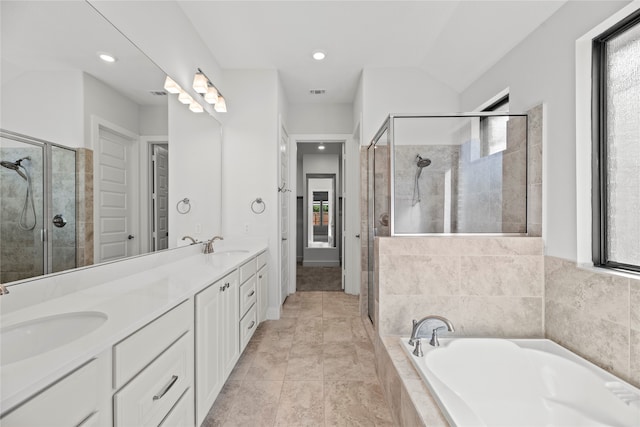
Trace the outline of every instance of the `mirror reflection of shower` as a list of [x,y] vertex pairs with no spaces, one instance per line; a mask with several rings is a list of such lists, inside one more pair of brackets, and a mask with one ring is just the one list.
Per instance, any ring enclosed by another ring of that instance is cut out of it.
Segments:
[[[31,161],[31,157],[27,156],[17,160],[14,162],[4,161],[0,161],[1,166],[14,171],[23,179],[26,181],[26,188],[25,199],[18,224],[22,230],[33,230],[36,225],[36,214],[32,186],[31,177],[26,167],[22,165],[22,161]],[[32,221],[30,221],[29,216],[30,211],[32,215]]]
[[419,178],[422,172],[423,168],[427,167],[431,164],[431,160],[428,158],[423,158],[420,154],[416,154],[416,164],[417,168],[414,181],[414,187],[412,201],[412,207],[421,202],[419,184]]

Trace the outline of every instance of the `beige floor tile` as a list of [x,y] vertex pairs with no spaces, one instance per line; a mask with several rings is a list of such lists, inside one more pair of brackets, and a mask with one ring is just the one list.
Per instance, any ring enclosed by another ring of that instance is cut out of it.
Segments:
[[286,372],[288,361],[288,353],[280,353],[272,351],[266,352],[259,351],[256,355],[251,365],[244,376],[245,381],[268,380],[283,380]]
[[202,427],[215,427],[222,426],[235,400],[237,394],[241,387],[241,382],[239,381],[227,380],[212,407],[203,422]]
[[314,354],[316,355],[299,357],[291,356],[289,357],[285,375],[285,380],[310,380],[319,381],[323,380],[323,357],[321,353]]
[[275,422],[283,381],[244,381],[237,393],[234,401],[222,426],[228,427],[239,426],[273,426]]
[[373,426],[392,426],[393,424],[389,410],[384,399],[382,390],[377,381],[325,381],[324,385],[325,419],[326,425]]
[[323,385],[322,381],[284,381],[276,418],[276,426],[324,426],[324,406]]

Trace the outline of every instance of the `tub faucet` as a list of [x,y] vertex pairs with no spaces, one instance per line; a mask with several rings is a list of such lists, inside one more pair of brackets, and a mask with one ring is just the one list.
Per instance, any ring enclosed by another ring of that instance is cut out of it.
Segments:
[[224,240],[224,238],[220,236],[214,236],[213,238],[207,241],[205,245],[204,252],[205,254],[209,254],[214,253],[214,247],[213,245],[214,241],[219,240]]
[[189,239],[187,240],[191,240],[192,243],[190,244],[196,244],[197,242],[193,237],[186,235],[187,236],[183,236],[181,240],[184,240],[182,241]]
[[438,338],[438,331],[446,329],[450,332],[454,331],[453,324],[447,319],[441,316],[432,315],[425,317],[419,321],[413,320],[411,337],[408,341],[409,345],[414,345],[416,341],[420,340],[422,338],[430,338],[429,345],[436,347],[440,345]]

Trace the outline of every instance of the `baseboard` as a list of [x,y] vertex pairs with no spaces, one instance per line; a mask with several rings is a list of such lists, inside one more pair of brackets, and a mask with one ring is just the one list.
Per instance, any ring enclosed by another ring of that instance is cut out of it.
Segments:
[[305,267],[340,267],[340,261],[338,260],[334,261],[328,260],[303,260],[302,264],[304,268]]

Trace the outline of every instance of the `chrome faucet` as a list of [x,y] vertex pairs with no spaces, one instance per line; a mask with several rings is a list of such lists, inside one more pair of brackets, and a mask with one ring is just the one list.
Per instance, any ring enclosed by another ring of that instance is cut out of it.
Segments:
[[220,236],[214,236],[213,238],[207,241],[204,248],[204,252],[205,254],[209,254],[214,253],[214,247],[213,245],[214,241],[219,240],[224,240],[224,238]]
[[10,294],[8,293],[10,293],[8,289],[5,285],[1,284],[0,285],[0,295]]
[[416,344],[416,350],[414,354],[423,352],[418,348],[421,338],[430,338],[429,345],[436,347],[440,345],[438,338],[438,331],[446,329],[450,332],[454,332],[454,326],[449,320],[441,316],[433,315],[431,316],[427,316],[420,320],[419,321],[413,320],[411,337],[408,342],[410,346]]
[[182,239],[183,241],[188,239],[191,240],[192,243],[190,244],[195,244],[198,242],[192,237],[187,235],[183,237],[182,237],[181,241]]

